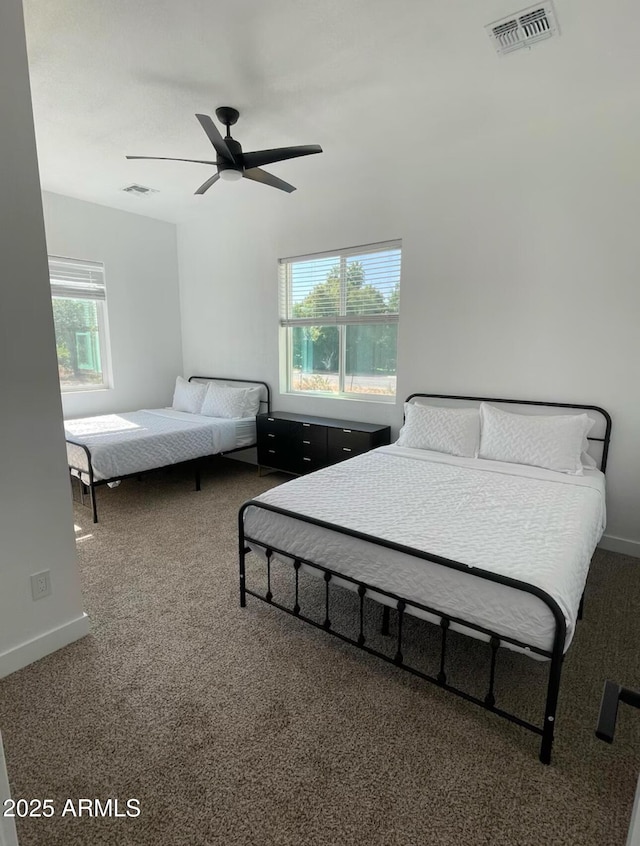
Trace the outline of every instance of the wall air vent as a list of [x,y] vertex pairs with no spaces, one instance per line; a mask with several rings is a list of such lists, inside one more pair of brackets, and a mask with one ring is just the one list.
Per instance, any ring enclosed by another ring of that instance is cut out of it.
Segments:
[[147,196],[153,193],[158,193],[157,189],[153,189],[143,186],[137,184],[133,184],[121,189],[125,192],[138,196]]
[[559,34],[559,29],[551,0],[546,1],[526,9],[516,14],[494,22],[488,25],[486,29],[499,54],[507,53],[524,47],[528,47],[537,42]]

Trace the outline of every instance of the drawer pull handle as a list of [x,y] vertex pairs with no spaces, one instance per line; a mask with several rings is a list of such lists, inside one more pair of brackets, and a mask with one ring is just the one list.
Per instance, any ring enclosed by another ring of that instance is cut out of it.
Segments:
[[343,433],[352,433],[352,430],[350,429],[342,429]]
[[311,458],[307,457],[303,457],[303,461],[311,462]]
[[302,426],[308,428],[312,425],[308,423],[303,423]]
[[275,454],[275,450],[271,449],[270,449],[267,451],[271,454]]
[[310,441],[308,440],[303,440],[303,444],[308,445],[310,445]]
[[268,433],[268,437],[271,438],[275,438],[275,434],[271,433]]
[[341,451],[350,452],[353,450],[350,448],[343,447]]
[[267,418],[268,422],[274,422],[274,418]]

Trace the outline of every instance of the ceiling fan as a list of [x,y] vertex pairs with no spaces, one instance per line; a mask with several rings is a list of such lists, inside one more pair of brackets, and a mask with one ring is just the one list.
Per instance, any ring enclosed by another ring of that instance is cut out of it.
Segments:
[[293,158],[322,152],[320,145],[307,145],[286,147],[243,153],[240,143],[231,137],[230,129],[238,120],[239,112],[233,107],[220,107],[215,110],[218,120],[226,126],[226,135],[224,139],[209,115],[195,114],[217,153],[216,161],[209,161],[164,157],[134,156],[126,156],[127,159],[149,159],[192,162],[217,166],[217,172],[203,183],[196,191],[195,195],[202,195],[216,182],[221,178],[228,181],[236,181],[244,177],[290,193],[296,190],[294,186],[261,169],[261,166]]

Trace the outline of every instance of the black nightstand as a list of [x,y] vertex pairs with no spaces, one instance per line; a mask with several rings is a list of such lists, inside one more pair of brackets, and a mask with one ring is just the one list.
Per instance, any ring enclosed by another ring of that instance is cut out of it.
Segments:
[[296,474],[304,474],[365,452],[379,446],[390,443],[390,427],[381,425],[283,412],[257,414],[257,444],[259,465]]

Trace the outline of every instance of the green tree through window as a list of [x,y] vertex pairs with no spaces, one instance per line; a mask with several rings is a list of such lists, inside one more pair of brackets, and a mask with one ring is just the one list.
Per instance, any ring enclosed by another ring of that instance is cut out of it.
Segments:
[[105,371],[105,354],[108,344],[105,315],[106,297],[103,268],[101,264],[49,256],[49,266],[59,377],[62,390],[76,390],[99,389],[109,385],[108,375]]
[[315,261],[288,260],[282,277],[283,299],[289,305],[289,315],[284,315],[282,322],[289,334],[288,353],[289,390],[322,391],[344,394],[362,394],[395,395],[395,378],[397,366],[397,324],[399,312],[400,278],[400,248],[384,251],[365,247],[358,256],[342,255],[328,265],[326,259],[320,258]]

